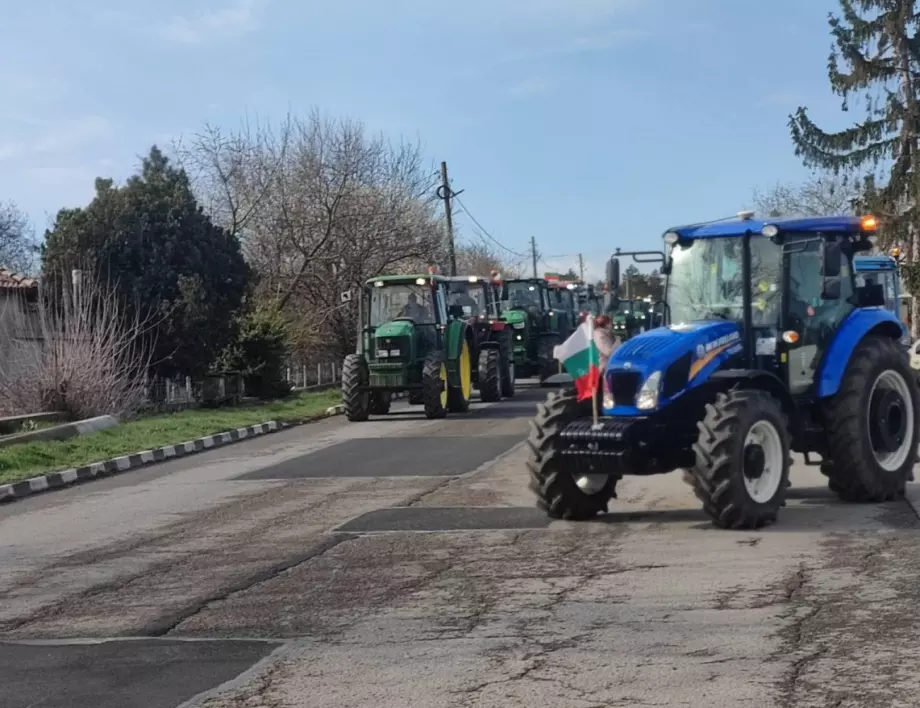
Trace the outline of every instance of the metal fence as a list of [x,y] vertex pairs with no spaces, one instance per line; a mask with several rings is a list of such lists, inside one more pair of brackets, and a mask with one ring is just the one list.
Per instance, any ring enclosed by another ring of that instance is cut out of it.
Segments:
[[285,368],[285,379],[292,387],[300,389],[322,386],[330,386],[340,382],[341,378],[341,366],[336,361],[312,364],[291,364]]

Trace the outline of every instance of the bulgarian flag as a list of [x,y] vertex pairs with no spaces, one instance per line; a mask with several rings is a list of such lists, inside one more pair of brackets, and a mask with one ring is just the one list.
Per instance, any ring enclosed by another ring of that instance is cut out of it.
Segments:
[[566,341],[554,348],[554,357],[561,362],[566,371],[573,377],[576,388],[578,402],[594,397],[601,379],[601,373],[599,367],[599,352],[594,340],[594,317],[589,315],[586,319]]

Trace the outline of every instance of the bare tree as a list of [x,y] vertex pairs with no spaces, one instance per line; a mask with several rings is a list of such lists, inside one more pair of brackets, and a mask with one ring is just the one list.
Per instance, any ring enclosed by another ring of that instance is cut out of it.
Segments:
[[276,300],[290,319],[301,349],[320,342],[334,356],[340,356],[354,347],[356,303],[342,303],[340,295],[359,286],[366,280],[382,273],[423,268],[442,259],[444,236],[434,194],[437,176],[433,166],[425,163],[419,145],[405,142],[394,143],[381,136],[369,136],[361,123],[327,118],[315,111],[305,118],[289,116],[275,128],[267,124],[244,124],[237,132],[227,133],[211,127],[175,149],[213,218],[242,240],[247,257],[259,275],[258,297]]
[[37,261],[38,247],[34,239],[34,235],[27,218],[12,201],[0,205],[0,266],[22,274],[32,275]]
[[484,242],[480,243],[471,242],[459,245],[456,249],[458,272],[462,274],[474,274],[488,277],[493,270],[497,270],[505,277],[517,277],[521,271],[521,264],[503,256],[497,249],[491,247]]
[[54,292],[41,292],[37,302],[7,300],[5,316],[7,331],[33,346],[16,349],[16,355],[0,359],[0,409],[10,413],[27,413],[52,410],[66,412],[76,420],[106,414],[127,417],[136,413],[145,401],[146,374],[151,363],[150,335],[153,330],[149,323],[138,318],[128,318],[113,289],[88,280]]
[[853,205],[860,195],[860,184],[850,177],[830,174],[810,179],[800,184],[788,184],[778,183],[766,191],[755,190],[753,200],[756,210],[761,217],[773,218],[845,215],[853,213]]

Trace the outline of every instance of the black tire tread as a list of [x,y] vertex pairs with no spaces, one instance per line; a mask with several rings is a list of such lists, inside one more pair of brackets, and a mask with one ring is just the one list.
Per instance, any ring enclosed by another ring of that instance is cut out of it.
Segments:
[[[704,511],[717,527],[729,529],[756,529],[774,523],[779,509],[784,503],[785,490],[789,485],[788,474],[792,459],[788,456],[790,440],[788,421],[779,402],[767,393],[759,390],[735,389],[727,393],[718,393],[714,403],[707,404],[704,419],[698,422],[699,436],[693,447],[697,462],[685,477],[689,477],[696,495],[703,504]],[[735,447],[741,433],[737,427],[752,409],[774,412],[781,422],[780,432],[787,455],[783,481],[772,505],[741,504],[733,492],[736,484]]]
[[591,412],[583,404],[579,404],[574,390],[551,391],[545,402],[538,405],[537,415],[530,422],[531,431],[527,441],[530,455],[526,464],[530,473],[529,489],[537,496],[537,506],[551,518],[575,521],[589,520],[607,511],[609,501],[615,497],[616,478],[611,475],[602,491],[592,495],[586,495],[577,487],[570,472],[566,467],[561,451],[557,449],[558,435],[569,422]]
[[480,350],[478,364],[478,376],[480,397],[482,402],[495,402],[501,400],[501,370],[500,353],[498,349],[489,348]]
[[[909,385],[916,386],[916,380],[907,355],[894,340],[886,337],[869,336],[862,342],[852,356],[838,392],[825,407],[825,424],[828,440],[829,460],[821,465],[820,470],[829,480],[829,487],[842,500],[849,503],[882,503],[903,497],[915,461],[918,438],[916,428],[914,432],[914,452],[909,456],[903,469],[896,473],[874,474],[869,473],[876,465],[873,453],[865,449],[863,435],[864,416],[860,413],[862,396],[871,384],[870,378],[880,365],[886,368],[899,370]],[[914,419],[918,422],[916,391],[914,391]]]
[[541,382],[559,373],[559,365],[553,355],[553,350],[561,341],[558,335],[553,334],[541,337],[538,343],[537,358],[538,377]]
[[342,370],[342,388],[344,413],[347,420],[351,422],[362,422],[368,420],[370,413],[369,396],[368,392],[359,390],[366,384],[368,379],[366,363],[359,354],[348,354],[344,360]]
[[422,390],[421,397],[427,419],[441,419],[447,416],[447,408],[441,405],[440,397],[444,385],[440,377],[441,367],[444,363],[445,359],[443,352],[432,352],[424,361],[422,375]]

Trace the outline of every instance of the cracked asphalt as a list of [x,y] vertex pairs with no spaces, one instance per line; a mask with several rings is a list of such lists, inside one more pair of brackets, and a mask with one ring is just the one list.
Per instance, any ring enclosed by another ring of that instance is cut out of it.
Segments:
[[711,527],[680,475],[622,481],[612,513],[590,524],[548,523],[533,508],[523,466],[527,420],[543,392],[522,387],[514,401],[478,406],[467,416],[431,422],[401,404],[389,418],[353,425],[333,419],[0,508],[0,682],[0,708],[37,706],[261,708],[346,706],[353,708],[688,706],[863,708],[917,706],[920,673],[912,659],[920,648],[918,596],[920,522],[909,502],[854,507],[835,500],[816,471],[797,463],[787,505],[776,526],[757,532],[726,532]]

